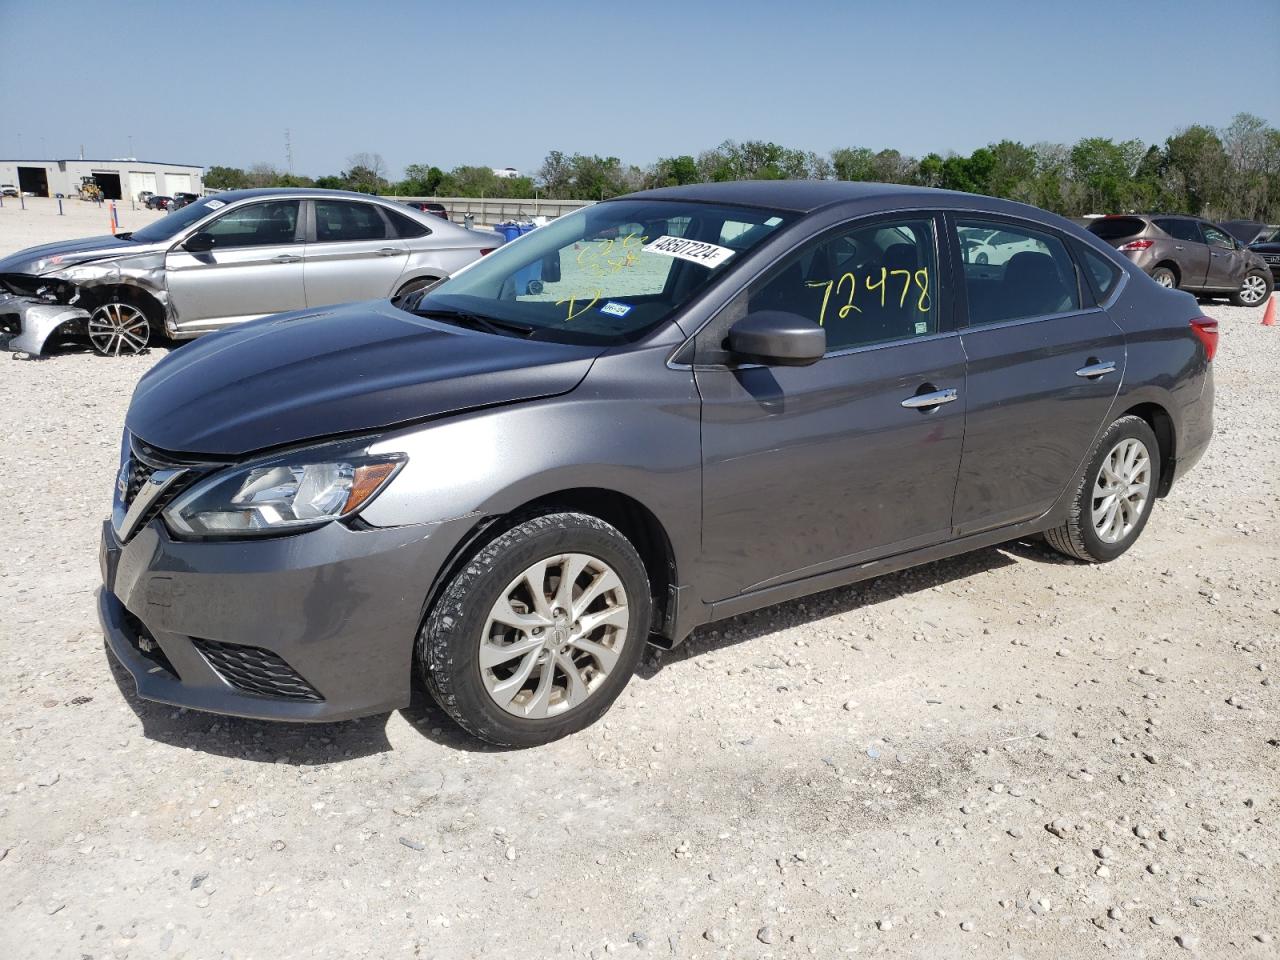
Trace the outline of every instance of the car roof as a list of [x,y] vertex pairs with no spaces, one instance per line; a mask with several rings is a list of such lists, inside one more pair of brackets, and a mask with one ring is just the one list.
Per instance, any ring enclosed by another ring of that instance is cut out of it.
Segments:
[[971,196],[957,192],[910,185],[857,181],[795,180],[753,180],[694,184],[635,192],[614,199],[632,199],[637,198],[720,203],[743,206],[756,206],[798,213],[809,213],[836,204],[872,199],[918,200],[924,203],[936,202],[945,197]]
[[316,188],[265,187],[263,188],[250,188],[222,191],[213,195],[228,203],[248,198],[270,196],[274,197],[285,196],[312,197],[337,197],[388,202],[387,198],[351,191]]

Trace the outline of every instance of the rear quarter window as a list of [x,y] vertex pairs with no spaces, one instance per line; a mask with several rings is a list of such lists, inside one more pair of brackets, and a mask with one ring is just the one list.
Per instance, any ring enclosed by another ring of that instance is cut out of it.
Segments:
[[1085,271],[1098,303],[1105,302],[1115,289],[1121,274],[1120,268],[1106,257],[1080,243],[1078,248]]

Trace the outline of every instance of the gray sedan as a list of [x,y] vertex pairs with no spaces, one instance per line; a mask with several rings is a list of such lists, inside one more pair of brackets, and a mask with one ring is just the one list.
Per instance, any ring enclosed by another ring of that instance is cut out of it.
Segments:
[[[887,572],[1034,534],[1076,561],[1111,561],[1135,544],[1159,499],[1195,464],[1211,440],[1216,326],[1189,294],[1161,287],[1104,242],[1058,217],[1012,202],[899,185],[762,182],[666,188],[599,203],[525,235],[433,289],[407,297],[271,318],[211,336],[167,357],[141,378],[126,419],[112,516],[102,527],[100,615],[111,647],[147,699],[216,712],[285,720],[334,720],[408,705],[415,668],[443,709],[480,738],[511,746],[543,743],[591,724],[621,693],[648,643],[673,647],[702,624]],[[965,262],[962,250],[1002,232],[983,264]]]
[[0,260],[0,321],[15,334],[8,349],[38,355],[55,334],[85,334],[98,353],[116,356],[140,352],[158,331],[178,340],[265,315],[342,302],[401,296],[437,283],[499,245],[502,238],[488,231],[473,231],[398,204],[361,194],[326,190],[260,189],[232,191],[200,199],[135,232],[36,246]]

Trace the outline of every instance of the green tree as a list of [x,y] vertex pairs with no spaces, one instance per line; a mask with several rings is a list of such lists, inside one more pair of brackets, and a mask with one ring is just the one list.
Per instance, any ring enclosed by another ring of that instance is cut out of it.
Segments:
[[410,164],[405,169],[404,179],[397,185],[397,193],[409,196],[433,196],[438,195],[441,185],[445,178],[444,172],[436,166],[424,164]]
[[240,189],[248,186],[248,177],[244,170],[236,167],[214,165],[208,169],[203,178],[204,185],[208,188],[218,190],[225,190]]

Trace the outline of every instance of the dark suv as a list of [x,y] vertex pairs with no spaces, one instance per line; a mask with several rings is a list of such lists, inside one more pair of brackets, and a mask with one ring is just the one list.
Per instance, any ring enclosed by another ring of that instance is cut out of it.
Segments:
[[1220,226],[1198,218],[1188,216],[1133,214],[1102,217],[1089,225],[1089,231],[1114,246],[1161,285],[1205,295],[1228,295],[1237,306],[1255,306],[1265,301],[1272,291],[1273,279],[1267,263]]
[[1272,228],[1262,235],[1250,245],[1250,250],[1261,256],[1268,265],[1273,277],[1273,282],[1280,282],[1280,228]]

